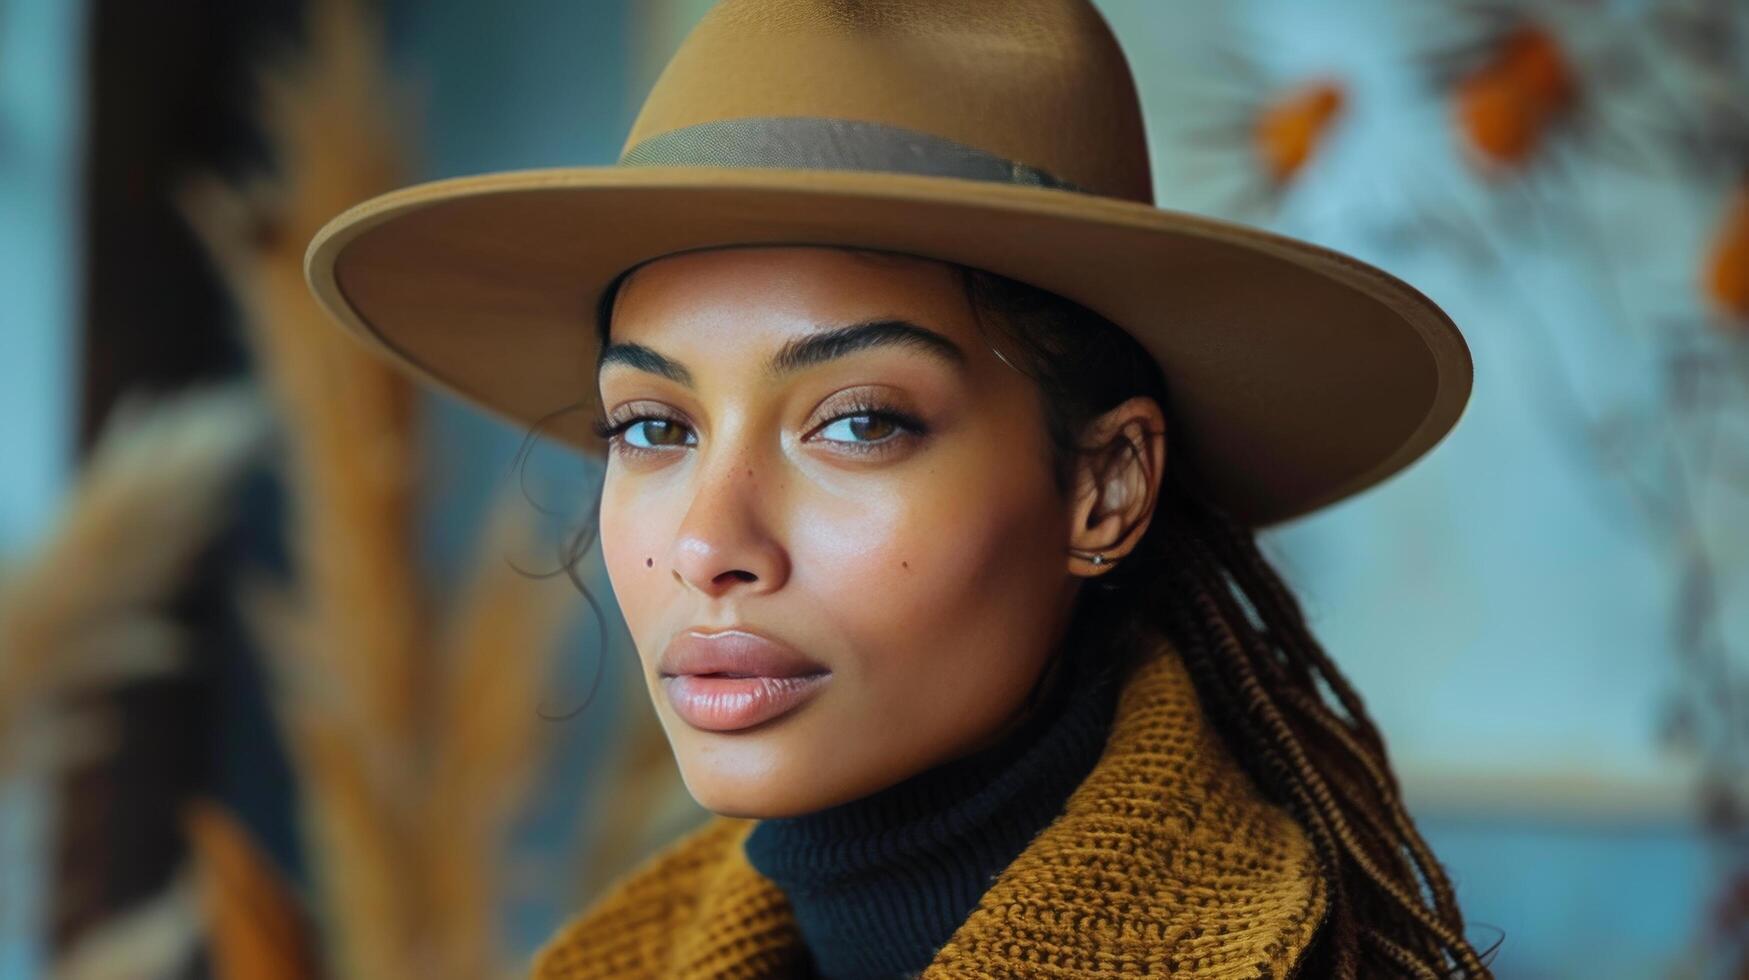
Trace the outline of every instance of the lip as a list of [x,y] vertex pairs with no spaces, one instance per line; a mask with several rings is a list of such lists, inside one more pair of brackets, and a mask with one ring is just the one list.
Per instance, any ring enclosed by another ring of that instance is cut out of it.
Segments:
[[661,685],[676,713],[687,723],[702,730],[724,732],[751,727],[788,713],[818,694],[832,676],[827,668],[789,647],[757,633],[738,628],[711,633],[683,632],[668,645],[658,663]]
[[779,678],[793,678],[826,671],[825,666],[766,636],[744,628],[732,628],[708,633],[694,629],[680,633],[669,644],[659,660],[658,669],[663,676],[716,674],[722,673]]

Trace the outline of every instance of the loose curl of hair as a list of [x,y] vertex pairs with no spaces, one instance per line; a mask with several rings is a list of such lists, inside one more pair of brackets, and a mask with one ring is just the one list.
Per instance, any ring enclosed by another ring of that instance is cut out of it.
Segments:
[[[1451,882],[1407,812],[1381,735],[1360,698],[1312,634],[1296,597],[1260,551],[1253,531],[1197,492],[1178,463],[1181,454],[1171,452],[1153,519],[1135,548],[1079,598],[1098,607],[1093,620],[1132,622],[1162,631],[1180,651],[1211,723],[1235,758],[1269,798],[1286,809],[1307,832],[1330,888],[1328,913],[1295,976],[1340,978],[1399,976],[1430,980],[1492,978],[1488,965],[1499,940],[1482,955],[1469,943]],[[1133,336],[1090,309],[1056,294],[989,271],[953,264],[987,339],[994,327],[1012,346],[996,354],[1038,385],[1058,491],[1066,493],[1081,456],[1113,448],[1079,441],[1091,421],[1133,396],[1152,397],[1170,420],[1169,391],[1160,365]],[[561,544],[562,569],[601,615],[575,567],[596,541],[598,526],[588,521]],[[608,288],[595,313],[601,349],[608,341],[612,306],[629,269]],[[841,246],[841,250],[878,262],[901,258],[895,253]]]

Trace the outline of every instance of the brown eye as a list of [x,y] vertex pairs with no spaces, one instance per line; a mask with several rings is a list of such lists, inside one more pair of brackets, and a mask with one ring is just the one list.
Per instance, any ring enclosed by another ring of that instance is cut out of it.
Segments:
[[682,421],[662,416],[639,415],[615,422],[597,422],[594,431],[598,437],[609,442],[614,451],[628,453],[653,452],[666,448],[691,445],[687,438],[691,431]]
[[849,448],[868,449],[893,443],[906,436],[920,433],[923,429],[922,423],[888,410],[860,409],[838,416],[819,429],[820,438]]
[[641,448],[648,447],[685,445],[686,430],[683,426],[672,420],[659,418],[646,418],[637,421],[627,429],[627,433],[641,432],[645,441],[641,443],[632,439],[632,444]]
[[849,418],[849,431],[859,439],[867,441],[877,441],[891,434],[896,428],[890,420],[880,416],[860,415]]

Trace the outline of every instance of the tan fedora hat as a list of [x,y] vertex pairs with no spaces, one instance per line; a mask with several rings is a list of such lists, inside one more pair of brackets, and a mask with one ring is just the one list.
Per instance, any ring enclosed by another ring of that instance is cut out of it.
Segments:
[[[689,35],[648,95],[616,165],[501,172],[418,184],[362,202],[332,219],[310,243],[305,272],[317,298],[342,324],[430,382],[525,426],[567,406],[594,407],[597,302],[620,272],[654,258],[691,249],[750,244],[840,244],[903,252],[990,270],[1050,290],[1092,309],[1132,333],[1161,362],[1170,387],[1171,443],[1201,491],[1254,527],[1294,518],[1374,485],[1426,453],[1458,422],[1472,387],[1471,353],[1449,317],[1416,289],[1379,269],[1323,247],[1230,222],[1156,208],[1139,99],[1124,55],[1100,13],[1084,0],[721,0]],[[586,411],[570,411],[542,431],[590,453],[602,452]]]

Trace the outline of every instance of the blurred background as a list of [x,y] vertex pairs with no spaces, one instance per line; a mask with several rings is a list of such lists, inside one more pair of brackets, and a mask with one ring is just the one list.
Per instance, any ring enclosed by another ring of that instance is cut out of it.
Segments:
[[[644,94],[709,0],[532,0],[494,5],[447,0],[5,0],[0,3],[0,668],[0,978],[521,976],[534,948],[616,874],[704,817],[680,787],[594,551],[568,580],[559,552],[586,513],[591,467],[446,397],[412,389],[322,319],[300,281],[303,246],[329,216],[402,183],[492,170],[613,163]],[[1733,0],[1175,2],[1103,0],[1142,90],[1161,206],[1246,221],[1346,251],[1404,277],[1450,311],[1474,353],[1475,394],[1458,428],[1418,464],[1370,492],[1262,535],[1264,543],[1385,732],[1410,805],[1453,878],[1475,942],[1503,978],[1749,977],[1749,94],[1749,6]]]

